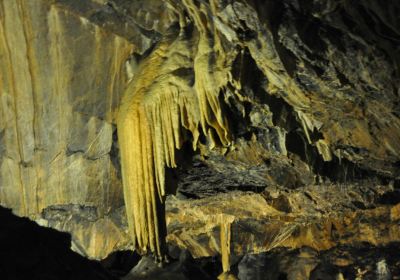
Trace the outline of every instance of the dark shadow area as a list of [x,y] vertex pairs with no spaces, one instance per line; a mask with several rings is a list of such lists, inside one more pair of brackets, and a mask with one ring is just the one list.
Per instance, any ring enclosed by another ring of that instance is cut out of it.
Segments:
[[217,279],[222,272],[222,267],[220,258],[216,257],[210,257],[194,259],[189,252],[174,246],[169,246],[169,262],[165,263],[162,265],[156,264],[151,256],[144,256],[136,266],[131,270],[129,274],[124,277],[123,280],[135,280],[139,279],[146,280],[184,280],[188,279],[193,280],[212,280]]
[[135,251],[126,250],[124,251],[117,251],[112,253],[105,258],[101,262],[102,266],[104,267],[115,276],[120,277],[124,276],[129,273],[130,270],[138,264],[142,257]]
[[[386,279],[398,279],[400,271],[400,259],[398,255],[399,243],[390,243],[383,246],[374,246],[368,243],[363,243],[350,246],[342,245],[323,251],[316,251],[308,247],[304,247],[297,249],[290,249],[281,247],[275,248],[271,251],[253,255],[251,254],[246,255],[239,261],[239,279],[244,280],[262,279],[271,280],[299,279],[322,280],[353,279],[363,279],[367,280]],[[310,271],[306,272],[308,268]]]
[[[355,246],[338,246],[327,251],[323,251],[320,255],[320,264],[311,272],[310,279],[326,279],[326,268],[330,266],[332,268],[342,273],[345,279],[355,279],[359,274],[359,270],[364,271],[363,279],[393,279],[397,279],[398,275],[400,275],[400,260],[398,255],[398,251],[400,247],[400,243],[396,242],[392,242],[383,246],[374,246],[369,243],[362,243]],[[350,259],[352,262],[347,265],[338,266],[333,264],[335,259]],[[382,274],[386,272],[386,276]]]
[[183,250],[179,257],[179,262],[181,263],[182,267],[183,274],[189,279],[205,279],[203,280],[210,279],[217,279],[218,275],[222,274],[222,265],[221,260],[217,257],[210,257],[194,259],[189,252]]
[[395,205],[400,202],[400,190],[396,189],[396,190],[389,192],[383,194],[378,197],[377,202],[377,203],[385,205]]
[[8,209],[0,207],[0,279],[5,280],[18,280],[22,279],[39,280],[58,280],[69,279],[73,280],[80,279],[99,279],[103,280],[118,279],[103,267],[100,262],[89,260],[70,250],[71,242],[70,234],[59,232],[53,229],[42,227],[26,218],[21,218],[16,216]]
[[110,153],[110,158],[113,165],[117,173],[117,177],[121,179],[122,178],[121,169],[121,165],[120,152],[118,138],[118,132],[116,127],[115,127],[113,132],[112,139],[112,143]]

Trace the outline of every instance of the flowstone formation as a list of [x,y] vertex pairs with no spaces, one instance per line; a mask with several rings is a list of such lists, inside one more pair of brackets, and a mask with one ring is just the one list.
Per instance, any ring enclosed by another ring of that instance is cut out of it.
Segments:
[[[165,167],[177,168],[175,150],[179,150],[190,132],[193,149],[197,149],[200,125],[204,134],[211,141],[210,148],[214,147],[216,142],[226,146],[231,142],[228,124],[220,99],[224,91],[224,87],[233,86],[230,68],[232,61],[227,61],[224,55],[225,51],[218,43],[213,49],[209,46],[220,39],[215,35],[211,37],[209,34],[215,34],[215,30],[210,30],[204,23],[196,21],[201,28],[197,40],[187,37],[187,26],[183,26],[168,38],[156,45],[154,50],[135,73],[122,101],[117,121],[118,135],[120,146],[125,203],[130,230],[137,248],[143,253],[149,250],[162,259],[165,233],[160,233],[160,223],[164,223],[161,208],[165,199]],[[199,13],[193,9],[193,17],[199,20]],[[209,62],[212,58],[216,59],[215,65]],[[181,12],[180,16],[184,22],[185,15]],[[186,71],[187,76],[177,74]],[[222,54],[216,58],[216,51]]]
[[[395,1],[363,0],[358,1],[284,0],[134,0],[0,0],[0,204],[40,224],[71,234],[72,249],[84,256],[100,260],[118,251],[133,250],[143,255],[153,255],[161,262],[170,257],[172,268],[185,272],[197,267],[204,279],[227,278],[252,279],[261,273],[268,279],[316,279],[320,277],[377,277],[387,271],[396,277],[398,260],[390,253],[400,240],[398,224],[400,220],[400,31],[400,4]],[[145,256],[131,276],[135,278],[149,264]],[[361,250],[367,252],[366,263],[352,255]],[[260,268],[259,272],[249,267],[253,259]],[[262,273],[267,266],[276,269]]]

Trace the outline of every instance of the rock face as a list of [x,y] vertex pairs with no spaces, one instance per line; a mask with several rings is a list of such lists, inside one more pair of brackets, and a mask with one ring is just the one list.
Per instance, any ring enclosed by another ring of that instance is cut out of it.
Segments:
[[73,250],[87,257],[101,259],[118,250],[135,249],[143,253],[152,252],[159,256],[178,248],[189,251],[194,258],[222,255],[224,271],[245,265],[249,254],[261,254],[279,247],[300,250],[305,247],[315,251],[330,250],[342,245],[351,246],[365,242],[375,247],[400,241],[399,221],[400,143],[400,4],[394,1],[383,4],[378,0],[347,1],[293,0],[206,0],[152,1],[102,0],[2,0],[0,6],[0,203],[21,216],[26,216],[40,224],[71,233]]
[[[289,191],[280,189],[270,190],[260,194],[233,192],[226,194],[190,201],[173,198],[167,201],[167,209],[168,241],[190,251],[194,257],[204,257],[215,255],[222,250],[221,239],[219,235],[222,226],[220,221],[217,217],[221,213],[230,217],[231,237],[231,250],[233,255],[240,256],[251,253],[255,254],[267,251],[277,247],[296,248],[307,247],[316,250],[327,250],[339,244],[352,244],[364,242],[375,245],[384,245],[400,240],[400,233],[398,229],[398,206],[382,205],[375,201],[371,202],[366,194],[371,193],[370,189],[352,185],[353,190],[342,190],[334,186],[325,187],[322,191],[320,185]],[[387,193],[382,187],[380,191]]]

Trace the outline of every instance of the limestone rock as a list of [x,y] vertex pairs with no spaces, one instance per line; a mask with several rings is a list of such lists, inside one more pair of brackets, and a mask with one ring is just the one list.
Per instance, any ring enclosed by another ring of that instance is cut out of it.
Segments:
[[[261,194],[237,192],[232,192],[194,200],[184,200],[171,197],[167,202],[167,208],[168,242],[189,250],[194,257],[205,257],[217,255],[221,252],[221,240],[220,236],[221,226],[216,216],[220,214],[231,216],[231,247],[232,255],[241,256],[269,251],[277,247],[298,248],[307,247],[316,250],[327,250],[342,244],[356,245],[364,242],[378,246],[400,241],[400,232],[396,220],[390,220],[391,214],[397,207],[396,205],[378,205],[369,197],[370,188],[357,186],[344,190],[339,186],[326,186],[321,191],[321,186],[311,186],[290,191],[279,189],[274,191],[268,190]],[[382,186],[381,191],[391,191],[386,189]]]
[[[279,267],[293,267],[292,279],[332,274],[340,278],[346,272],[336,269],[350,260],[337,259],[322,269],[314,253],[367,242],[371,246],[384,246],[399,241],[400,123],[400,37],[399,2],[372,0],[349,1],[317,0],[180,0],[176,1],[120,0],[1,0],[0,5],[0,204],[43,225],[70,233],[74,250],[90,258],[101,259],[118,250],[143,248],[142,252],[156,252],[166,236],[167,245],[188,252],[195,258],[223,256],[225,277],[230,264],[239,270],[231,275],[254,275],[244,267],[253,260],[265,264],[270,250],[299,250],[294,260],[281,256]],[[374,259],[380,268],[367,269],[386,275],[384,262]],[[156,238],[158,227],[167,229]],[[147,191],[147,198],[138,198]]]

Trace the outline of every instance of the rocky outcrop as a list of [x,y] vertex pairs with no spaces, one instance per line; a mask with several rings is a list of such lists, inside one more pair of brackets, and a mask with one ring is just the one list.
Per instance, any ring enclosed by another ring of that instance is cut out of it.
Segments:
[[[370,201],[368,194],[372,189],[354,186],[352,190],[344,190],[337,186],[330,186],[320,190],[321,186],[315,186],[290,191],[278,189],[266,191],[260,194],[236,192],[195,200],[181,200],[171,198],[167,203],[167,216],[168,234],[167,239],[170,244],[175,244],[179,247],[188,249],[194,257],[204,257],[216,255],[222,250],[220,233],[223,227],[217,216],[222,214],[230,217],[232,255],[241,256],[251,253],[265,252],[277,247],[297,248],[306,247],[312,248],[317,251],[330,249],[341,244],[348,244],[352,245],[363,242],[375,245],[384,245],[400,240],[398,228],[398,211],[399,205],[381,205],[376,201]],[[382,195],[391,193],[381,188]]]
[[4,0],[0,4],[0,202],[20,216],[26,216],[41,224],[71,233],[73,249],[90,258],[100,259],[117,250],[134,249],[162,256],[164,237],[168,246],[188,250],[195,258],[222,255],[225,271],[241,256],[251,253],[261,253],[280,247],[296,249],[306,246],[316,251],[329,250],[339,245],[366,242],[376,246],[398,241],[398,192],[400,177],[400,102],[399,4],[394,1],[384,4],[377,0],[348,1],[290,0],[193,1],[59,0],[19,1]]

